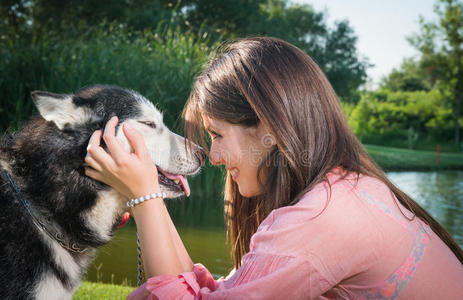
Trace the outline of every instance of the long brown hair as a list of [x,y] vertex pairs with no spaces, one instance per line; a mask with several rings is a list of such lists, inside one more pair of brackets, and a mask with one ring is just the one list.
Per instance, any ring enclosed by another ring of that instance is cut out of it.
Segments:
[[[401,204],[430,226],[463,263],[463,252],[446,230],[412,199],[390,182],[383,171],[375,164],[348,126],[335,93],[322,71],[310,57],[298,48],[282,40],[264,37],[253,37],[239,40],[222,46],[206,68],[197,78],[183,113],[185,124],[185,134],[188,139],[202,145],[207,149],[202,116],[206,115],[212,118],[246,126],[256,126],[259,122],[272,132],[276,145],[260,167],[259,180],[263,187],[261,195],[250,198],[246,198],[240,195],[236,184],[227,172],[224,192],[226,224],[231,239],[235,268],[239,267],[243,255],[249,251],[250,239],[263,219],[274,209],[294,204],[316,184],[324,180],[326,174],[335,167],[340,166],[347,171],[378,178],[388,186]],[[267,165],[265,182],[260,179],[263,167]]]

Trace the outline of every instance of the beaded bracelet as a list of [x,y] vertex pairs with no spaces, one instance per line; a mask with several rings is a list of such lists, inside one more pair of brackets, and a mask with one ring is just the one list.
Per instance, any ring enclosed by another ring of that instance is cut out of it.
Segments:
[[160,193],[147,194],[149,195],[142,196],[138,198],[132,199],[126,203],[127,207],[131,208],[146,201],[151,199],[160,198],[162,199],[166,197],[166,193],[164,191],[163,193],[159,192]]

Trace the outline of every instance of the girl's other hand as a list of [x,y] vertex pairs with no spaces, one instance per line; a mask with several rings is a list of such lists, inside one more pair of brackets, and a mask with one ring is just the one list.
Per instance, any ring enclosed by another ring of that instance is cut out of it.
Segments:
[[[123,124],[123,130],[134,152],[130,153],[126,151],[117,139],[115,135],[115,128],[118,122],[118,117],[112,117],[105,126],[104,134],[99,130],[94,132],[90,139],[85,162],[92,168],[85,168],[85,175],[109,185],[125,196],[130,199],[153,193],[160,192],[160,188],[158,180],[158,171],[152,160],[144,141],[143,136],[136,130],[132,128],[126,123]],[[108,153],[99,145],[102,136],[110,153]]]

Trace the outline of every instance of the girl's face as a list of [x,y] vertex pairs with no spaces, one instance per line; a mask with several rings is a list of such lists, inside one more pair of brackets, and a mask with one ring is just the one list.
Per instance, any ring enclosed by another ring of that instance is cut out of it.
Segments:
[[[272,149],[275,144],[272,136],[265,130],[261,124],[253,127],[246,127],[229,123],[225,121],[214,119],[204,116],[204,125],[211,138],[210,161],[213,165],[225,165],[232,178],[237,184],[241,195],[247,197],[255,196],[261,193],[261,187],[257,180],[258,169],[259,165],[263,162],[265,157]],[[265,175],[261,180],[265,180]]]

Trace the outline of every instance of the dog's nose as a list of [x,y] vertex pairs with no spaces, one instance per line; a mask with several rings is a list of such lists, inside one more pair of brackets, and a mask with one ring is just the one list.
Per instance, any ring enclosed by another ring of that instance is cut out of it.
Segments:
[[202,165],[205,163],[205,162],[207,158],[207,154],[206,153],[202,147],[200,147],[196,149],[194,153],[195,157],[199,160],[201,166]]

